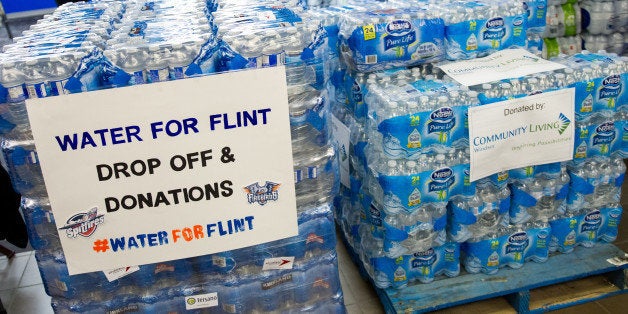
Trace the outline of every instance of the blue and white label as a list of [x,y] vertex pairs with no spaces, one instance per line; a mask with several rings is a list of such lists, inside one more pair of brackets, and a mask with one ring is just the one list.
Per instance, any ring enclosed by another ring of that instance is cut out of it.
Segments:
[[401,155],[410,156],[418,152],[426,151],[436,146],[442,146],[451,147],[455,142],[468,137],[468,129],[464,122],[468,106],[457,106],[455,107],[443,107],[430,112],[420,112],[388,119],[381,122],[378,126],[378,130],[383,136],[383,143],[384,152],[392,156],[397,156]]
[[488,54],[495,51],[516,47],[523,48],[526,46],[526,21],[523,15],[518,16],[496,17],[490,19],[470,20],[446,26],[445,30],[446,44],[446,55],[448,59],[453,60],[469,59]]
[[582,123],[577,127],[574,145],[574,154],[573,158],[577,160],[598,156],[608,156],[613,153],[620,150],[622,145],[623,137],[622,133],[623,127],[622,123],[617,124],[610,117],[609,119],[598,124],[594,124]]
[[411,209],[429,203],[447,202],[451,196],[463,193],[465,188],[463,178],[466,165],[457,165],[449,167],[403,176],[392,176],[380,175],[378,179],[381,186],[384,192],[385,206],[389,208],[398,208]]

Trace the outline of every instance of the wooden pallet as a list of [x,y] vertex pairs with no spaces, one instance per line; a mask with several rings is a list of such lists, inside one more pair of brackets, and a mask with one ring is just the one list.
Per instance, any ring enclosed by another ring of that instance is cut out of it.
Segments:
[[[412,284],[403,289],[375,289],[387,313],[422,313],[487,299],[503,296],[510,304],[510,311],[522,313],[540,313],[585,303],[628,292],[628,264],[617,266],[606,260],[616,257],[625,258],[626,254],[614,245],[601,243],[592,248],[577,247],[575,251],[569,254],[555,254],[545,263],[528,262],[520,269],[501,268],[496,275],[474,274],[465,274],[452,278],[444,278],[428,284]],[[350,246],[345,242],[348,250],[355,262],[357,258]],[[363,274],[362,264],[358,263]]]

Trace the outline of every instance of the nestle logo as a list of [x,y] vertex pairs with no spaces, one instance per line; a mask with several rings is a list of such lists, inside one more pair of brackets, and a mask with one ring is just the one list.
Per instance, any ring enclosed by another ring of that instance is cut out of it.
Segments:
[[520,233],[516,233],[510,236],[508,240],[509,243],[518,243],[525,242],[528,238],[528,236],[526,232],[518,232]]
[[356,82],[354,80],[352,87],[352,91],[356,92],[361,90],[360,85]]
[[596,128],[596,132],[599,133],[607,133],[614,132],[615,128],[614,122],[607,122],[600,125]]
[[412,255],[415,257],[430,257],[434,255],[434,251],[433,248],[431,248],[427,250],[422,252],[417,252]]
[[501,28],[504,26],[504,22],[503,18],[499,17],[495,18],[494,18],[487,21],[485,25],[486,25],[486,28],[490,29]]
[[447,107],[442,107],[437,110],[433,111],[430,115],[431,120],[442,120],[450,118],[453,116],[453,111],[451,108]]
[[372,217],[380,217],[381,215],[380,211],[376,208],[375,208],[372,206],[371,205],[370,212]]
[[586,222],[596,222],[600,220],[601,218],[600,212],[596,210],[586,215],[584,219],[585,219]]
[[431,174],[431,178],[436,181],[443,181],[449,178],[453,175],[453,173],[452,169],[448,168],[444,168],[436,171]]
[[410,21],[404,20],[396,20],[391,22],[386,26],[386,30],[388,33],[395,34],[400,34],[405,33],[411,30],[412,28],[412,24]]
[[619,75],[613,75],[606,77],[603,81],[603,85],[618,85],[621,83],[621,79]]
[[538,236],[539,239],[546,239],[548,237],[548,233],[544,231],[540,231],[542,232],[539,232],[537,236]]

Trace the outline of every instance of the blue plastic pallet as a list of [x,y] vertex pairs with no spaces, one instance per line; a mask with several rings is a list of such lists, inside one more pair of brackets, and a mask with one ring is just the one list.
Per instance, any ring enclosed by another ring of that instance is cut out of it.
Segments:
[[[628,264],[616,266],[606,260],[615,257],[621,257],[625,259],[625,253],[614,245],[601,243],[592,248],[577,247],[575,251],[569,254],[558,254],[551,256],[547,262],[543,263],[528,262],[520,269],[501,268],[496,275],[476,274],[466,274],[452,278],[444,278],[428,284],[414,283],[403,289],[375,289],[387,313],[422,313],[495,297],[505,296],[516,311],[520,313],[540,313],[576,305],[628,292]],[[600,292],[569,300],[552,304],[546,304],[536,308],[530,308],[530,290],[592,276],[605,275],[613,286]],[[354,261],[357,262],[363,275],[366,274],[350,245],[344,241]]]

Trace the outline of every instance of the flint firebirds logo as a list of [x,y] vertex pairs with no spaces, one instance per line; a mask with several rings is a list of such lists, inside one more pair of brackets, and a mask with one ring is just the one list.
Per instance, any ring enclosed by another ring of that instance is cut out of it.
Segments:
[[71,238],[75,238],[79,235],[85,237],[90,237],[94,233],[98,226],[104,222],[104,215],[97,215],[97,206],[85,213],[78,213],[74,215],[68,219],[65,226],[58,230],[65,230],[67,237]]
[[281,184],[272,182],[267,180],[263,186],[258,183],[254,183],[244,187],[244,190],[247,194],[247,199],[250,204],[257,203],[261,205],[265,205],[269,201],[275,201],[279,199],[278,191]]

